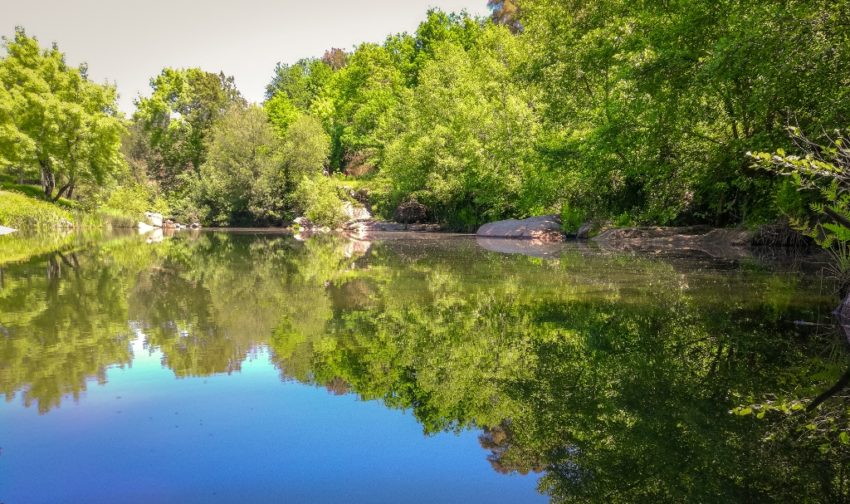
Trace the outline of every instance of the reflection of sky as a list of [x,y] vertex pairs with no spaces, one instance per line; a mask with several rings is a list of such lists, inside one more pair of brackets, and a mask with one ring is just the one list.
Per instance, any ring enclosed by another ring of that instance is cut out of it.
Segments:
[[426,437],[411,413],[387,409],[379,402],[361,402],[353,395],[335,396],[323,389],[283,381],[264,350],[243,364],[241,373],[203,378],[175,379],[173,372],[161,366],[161,354],[144,348],[140,338],[133,343],[134,359],[131,367],[110,369],[106,386],[91,385],[78,402],[68,401],[43,416],[34,408],[24,408],[19,398],[0,406],[0,501],[5,503],[220,502],[534,502],[547,500],[535,492],[536,478],[498,475],[490,466],[474,432]]

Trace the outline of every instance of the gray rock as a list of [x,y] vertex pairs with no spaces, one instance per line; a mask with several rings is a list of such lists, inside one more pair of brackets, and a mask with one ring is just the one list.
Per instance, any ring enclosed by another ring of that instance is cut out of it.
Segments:
[[564,241],[565,236],[562,231],[560,217],[556,215],[547,215],[520,220],[507,220],[488,223],[480,227],[476,233],[478,237],[495,238],[528,239],[544,242],[557,242]]
[[586,240],[590,238],[590,234],[594,228],[593,222],[589,221],[580,226],[576,233],[576,239],[581,240]]

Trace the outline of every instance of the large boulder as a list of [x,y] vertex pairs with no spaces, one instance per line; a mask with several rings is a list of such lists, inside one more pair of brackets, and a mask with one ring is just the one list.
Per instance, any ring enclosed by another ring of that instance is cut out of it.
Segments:
[[505,238],[535,240],[545,242],[557,242],[564,241],[565,237],[561,227],[560,217],[556,215],[546,215],[520,220],[507,220],[488,223],[480,227],[476,233],[478,237],[493,238]]
[[0,236],[10,234],[16,232],[16,229],[11,228],[3,226],[0,226]]

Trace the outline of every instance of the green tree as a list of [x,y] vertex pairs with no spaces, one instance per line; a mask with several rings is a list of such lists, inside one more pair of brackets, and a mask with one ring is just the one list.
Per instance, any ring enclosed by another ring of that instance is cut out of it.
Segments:
[[281,222],[284,206],[282,198],[286,190],[282,164],[277,143],[277,137],[262,108],[256,105],[246,106],[236,103],[213,126],[209,134],[206,159],[195,181],[199,207],[206,209],[206,220],[219,225],[259,222]]
[[437,219],[456,228],[471,229],[483,220],[532,213],[546,206],[549,198],[543,185],[535,184],[547,173],[537,160],[536,145],[540,124],[532,105],[535,99],[534,93],[524,89],[514,76],[514,69],[521,56],[519,41],[504,28],[489,25],[469,51],[457,43],[444,42],[436,46],[434,58],[424,65],[419,76],[419,83],[398,117],[400,134],[389,142],[382,173],[392,188],[391,201],[397,203],[413,193],[420,202],[429,206]]
[[18,28],[13,39],[3,38],[6,54],[0,61],[0,168],[21,178],[39,177],[45,198],[56,200],[63,196],[71,196],[78,185],[86,183],[101,184],[120,173],[124,165],[120,150],[124,125],[117,111],[117,94],[114,86],[97,84],[88,80],[86,65],[75,68],[68,66],[63,53],[55,46],[43,50],[36,39],[27,35],[22,28]]
[[141,125],[148,137],[148,141],[153,154],[148,160],[150,176],[161,183],[162,189],[168,192],[181,191],[182,187],[180,175],[197,173],[206,158],[207,138],[214,124],[232,105],[245,103],[235,86],[233,77],[206,72],[198,68],[180,69],[167,68],[151,80],[152,93],[150,97],[139,97],[136,101],[137,109],[133,119]]

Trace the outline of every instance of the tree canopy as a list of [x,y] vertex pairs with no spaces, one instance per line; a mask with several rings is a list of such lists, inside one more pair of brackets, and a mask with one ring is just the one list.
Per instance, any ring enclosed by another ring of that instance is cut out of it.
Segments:
[[45,197],[55,200],[64,195],[71,195],[79,184],[101,184],[121,171],[125,164],[120,150],[124,124],[117,111],[117,94],[114,86],[94,83],[88,79],[86,66],[71,67],[66,63],[64,55],[55,44],[50,49],[42,49],[37,40],[19,27],[12,39],[4,38],[5,56],[0,59],[0,170],[23,180],[39,179]]

